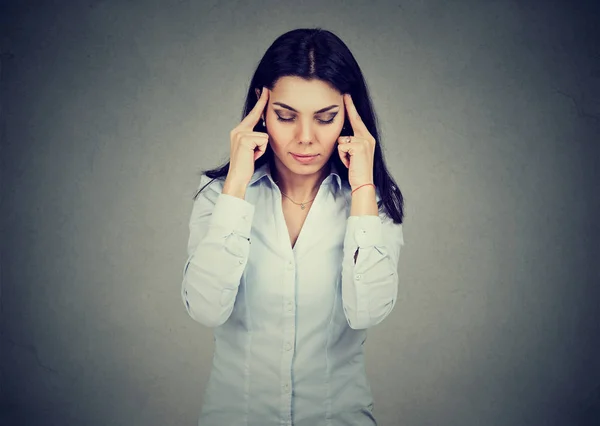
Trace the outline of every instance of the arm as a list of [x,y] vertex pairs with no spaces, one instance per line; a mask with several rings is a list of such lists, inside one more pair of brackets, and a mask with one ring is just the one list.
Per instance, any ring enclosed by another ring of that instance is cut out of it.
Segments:
[[[254,212],[254,206],[242,198],[224,193],[219,193],[214,187],[218,185],[216,181],[202,190],[194,202],[189,225],[189,237],[187,249],[188,258],[184,267],[181,295],[189,315],[196,321],[208,327],[215,327],[224,323],[232,312],[241,278],[249,255],[250,233]],[[210,179],[202,174],[199,188],[205,185]]]
[[351,215],[348,219],[343,248],[342,283],[342,297],[344,312],[351,329],[365,329],[381,323],[392,310],[396,302],[398,290],[398,274],[397,270],[400,248],[404,245],[402,224],[394,224],[392,220],[383,213],[377,214],[375,193],[362,188],[352,196]]

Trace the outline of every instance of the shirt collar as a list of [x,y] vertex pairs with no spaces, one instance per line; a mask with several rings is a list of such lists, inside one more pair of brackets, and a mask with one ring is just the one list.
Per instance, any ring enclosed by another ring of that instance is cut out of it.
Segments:
[[[274,185],[274,181],[271,174],[270,165],[268,161],[256,169],[249,183],[249,186],[259,181],[266,176]],[[342,182],[339,170],[335,162],[331,161],[330,162],[331,167],[329,175],[325,178],[324,182],[331,181],[336,190],[342,188]]]

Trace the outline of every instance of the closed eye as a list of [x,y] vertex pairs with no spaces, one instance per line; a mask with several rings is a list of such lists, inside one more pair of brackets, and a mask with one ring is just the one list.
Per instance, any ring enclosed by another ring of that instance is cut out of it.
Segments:
[[335,117],[335,115],[329,120],[325,120],[317,119],[318,122],[322,124],[328,124],[332,123]]
[[291,118],[287,119],[282,117],[277,114],[277,117],[278,121],[286,122],[290,122],[294,120],[294,118]]
[[[283,122],[290,122],[294,121],[296,117],[286,118],[282,117],[278,114],[276,113],[277,117],[277,120]],[[317,121],[321,124],[331,124],[337,114],[338,113],[334,114],[333,114],[330,120],[326,120],[318,119],[317,117]]]

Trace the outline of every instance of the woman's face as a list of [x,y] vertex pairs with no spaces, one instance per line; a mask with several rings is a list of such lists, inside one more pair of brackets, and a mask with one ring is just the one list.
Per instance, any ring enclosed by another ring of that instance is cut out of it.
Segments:
[[[265,118],[269,142],[277,160],[294,173],[305,175],[312,174],[320,170],[328,161],[334,150],[337,156],[337,139],[340,135],[344,122],[345,112],[342,94],[327,83],[316,79],[308,81],[298,77],[285,76],[279,79],[271,90],[265,114]],[[310,162],[303,162],[295,158],[292,154],[317,155]]]

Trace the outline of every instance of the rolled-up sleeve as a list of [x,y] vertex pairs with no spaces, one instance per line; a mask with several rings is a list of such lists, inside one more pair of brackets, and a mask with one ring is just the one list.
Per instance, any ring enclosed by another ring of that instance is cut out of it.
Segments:
[[342,283],[342,296],[344,312],[351,329],[364,329],[379,324],[389,315],[395,305],[398,294],[398,265],[400,249],[404,242],[402,224],[396,224],[386,215],[382,213],[378,216],[373,215],[351,216],[347,219],[347,225],[343,248]]
[[[198,196],[194,202],[189,223],[189,238],[187,248],[188,257],[184,267],[181,295],[189,315],[196,321],[208,327],[215,327],[224,323],[229,317],[233,309],[241,278],[248,260],[251,228],[255,207],[247,201],[227,194],[223,194],[216,190],[219,184],[215,182],[206,187]],[[203,174],[199,188],[211,180]]]

